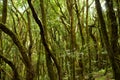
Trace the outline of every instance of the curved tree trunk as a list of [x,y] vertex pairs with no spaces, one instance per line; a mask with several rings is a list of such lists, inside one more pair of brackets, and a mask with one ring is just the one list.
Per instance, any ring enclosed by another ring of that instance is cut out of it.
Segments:
[[47,53],[51,58],[54,62],[58,72],[59,78],[59,80],[62,80],[62,73],[60,65],[59,65],[57,60],[55,56],[54,56],[52,52],[49,48],[48,45],[45,35],[44,27],[40,20],[39,21],[38,16],[35,11],[32,5],[31,0],[27,0],[30,8],[32,12],[32,14],[35,20],[39,27],[40,31],[40,33],[42,41],[43,44]]

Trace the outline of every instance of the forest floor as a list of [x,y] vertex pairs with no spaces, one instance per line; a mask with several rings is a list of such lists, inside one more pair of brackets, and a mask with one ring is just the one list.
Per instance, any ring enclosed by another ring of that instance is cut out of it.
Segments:
[[113,79],[113,75],[111,70],[106,72],[106,74],[104,69],[103,69],[97,72],[93,72],[92,75],[93,73],[93,78],[96,80],[116,80],[114,79]]

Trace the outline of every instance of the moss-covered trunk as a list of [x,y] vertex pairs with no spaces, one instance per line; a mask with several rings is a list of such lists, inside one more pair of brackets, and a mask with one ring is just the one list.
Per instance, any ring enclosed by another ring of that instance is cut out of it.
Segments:
[[108,53],[108,55],[110,59],[113,71],[113,73],[115,80],[119,80],[120,78],[119,74],[120,76],[120,63],[119,65],[120,52],[118,44],[118,28],[115,15],[113,8],[113,4],[112,0],[106,0],[106,4],[108,9],[108,18],[110,22],[110,27],[108,28],[112,29],[110,31],[111,35],[110,33],[110,38],[108,37],[108,33],[107,33],[105,21],[102,14],[101,6],[99,0],[95,0],[95,1],[97,12],[101,26],[101,30],[105,46],[106,49]]

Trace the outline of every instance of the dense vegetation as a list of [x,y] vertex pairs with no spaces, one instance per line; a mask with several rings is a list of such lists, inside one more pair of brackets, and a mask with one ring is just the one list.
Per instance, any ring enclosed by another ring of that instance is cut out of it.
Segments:
[[0,80],[120,80],[120,0],[0,0],[0,58]]

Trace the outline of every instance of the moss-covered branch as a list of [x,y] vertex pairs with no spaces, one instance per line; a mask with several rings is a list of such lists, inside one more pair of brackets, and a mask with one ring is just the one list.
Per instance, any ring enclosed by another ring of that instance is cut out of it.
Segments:
[[21,54],[23,62],[24,62],[26,69],[26,80],[33,80],[34,76],[34,69],[32,67],[32,62],[31,62],[29,57],[27,55],[27,49],[26,49],[24,45],[23,47],[23,45],[20,41],[18,37],[17,37],[15,33],[14,33],[4,25],[5,24],[0,23],[0,29],[5,33],[11,37],[14,43],[14,45],[15,43],[18,48]]
[[24,62],[26,66],[29,66],[29,59],[26,53],[27,53],[26,49],[22,44],[18,38],[15,33],[14,33],[4,25],[5,24],[0,23],[0,29],[5,33],[11,37],[14,43],[15,43],[19,50],[22,56]]
[[10,66],[13,71],[14,74],[13,79],[14,80],[20,80],[18,72],[15,66],[12,62],[2,55],[0,53],[0,58],[6,63]]

